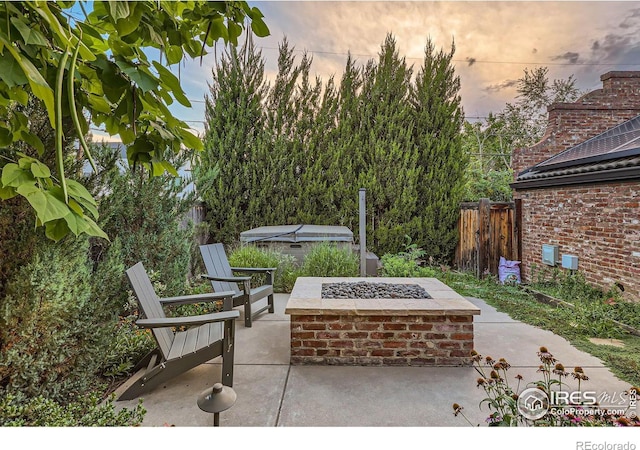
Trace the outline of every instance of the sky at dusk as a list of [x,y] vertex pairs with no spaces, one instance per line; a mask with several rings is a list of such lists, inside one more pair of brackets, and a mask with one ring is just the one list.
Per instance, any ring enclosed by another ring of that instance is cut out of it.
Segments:
[[[423,61],[424,47],[429,37],[437,48],[449,51],[455,41],[454,65],[461,80],[461,95],[464,112],[468,118],[484,117],[490,112],[500,111],[507,102],[513,102],[516,96],[515,81],[522,76],[525,68],[548,67],[551,79],[566,78],[573,74],[581,91],[589,91],[601,87],[600,75],[612,70],[640,70],[640,2],[514,1],[507,2],[491,1],[258,1],[249,3],[262,11],[272,34],[266,38],[254,38],[265,60],[267,77],[273,79],[277,70],[277,48],[285,36],[300,59],[304,50],[313,57],[312,73],[326,82],[332,74],[339,82],[349,51],[360,65],[377,56],[386,35],[391,32],[395,37],[400,54],[417,70]],[[196,132],[203,132],[204,101],[215,60],[211,54],[202,61],[189,61],[181,67],[180,76],[188,98],[192,100],[192,109],[173,104],[172,110],[177,117],[188,122]]]

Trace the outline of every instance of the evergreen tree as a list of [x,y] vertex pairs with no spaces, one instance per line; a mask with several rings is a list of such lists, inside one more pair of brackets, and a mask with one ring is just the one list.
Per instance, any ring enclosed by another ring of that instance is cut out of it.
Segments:
[[239,231],[246,229],[249,224],[247,214],[261,186],[260,179],[255,178],[261,169],[255,167],[258,148],[262,139],[264,116],[262,104],[268,87],[264,75],[264,60],[250,38],[240,50],[233,47],[225,53],[212,73],[213,78],[209,88],[210,94],[206,96],[204,150],[194,170],[195,182],[198,192],[208,207],[208,221],[210,225],[210,238],[217,242],[229,242],[237,238]]
[[[215,189],[203,196],[212,210],[212,230],[217,240],[231,244],[241,230],[267,225],[308,223],[346,226],[358,233],[358,188],[367,188],[367,228],[369,248],[379,254],[402,251],[407,236],[440,261],[448,260],[455,247],[455,228],[464,181],[463,176],[466,161],[460,143],[462,112],[458,93],[460,85],[451,65],[452,53],[437,52],[430,40],[426,48],[424,64],[413,83],[413,71],[400,56],[393,35],[387,35],[377,61],[371,60],[360,66],[349,56],[339,87],[331,79],[325,84],[310,77],[311,59],[305,54],[298,64],[286,38],[279,47],[278,74],[271,88],[265,88],[262,60],[253,50],[249,51],[245,64],[232,53],[224,58],[214,75],[212,99],[208,100],[206,152],[201,166],[213,170],[217,161],[224,161]],[[242,78],[243,73],[254,82]]]
[[339,204],[334,203],[334,187],[336,183],[335,177],[340,175],[339,166],[334,165],[337,160],[342,160],[339,150],[335,144],[338,136],[337,131],[337,114],[339,102],[339,96],[332,77],[325,86],[321,101],[313,122],[308,122],[305,127],[301,127],[308,135],[306,148],[304,150],[305,169],[301,175],[300,182],[302,193],[298,199],[297,214],[299,223],[336,224],[334,220],[338,215]]
[[323,143],[318,146],[314,165],[304,185],[310,199],[306,205],[314,207],[309,217],[317,223],[327,225],[341,225],[346,226],[357,233],[358,203],[357,205],[358,193],[357,175],[364,165],[359,138],[360,119],[359,108],[359,94],[362,83],[361,70],[357,68],[354,62],[349,55],[339,88],[335,88],[332,79],[325,89],[322,109],[318,116],[322,117],[315,129],[316,140]]
[[256,214],[261,214],[261,225],[292,224],[296,222],[295,211],[296,178],[295,169],[297,164],[299,147],[294,141],[297,115],[293,101],[296,94],[296,88],[302,68],[295,63],[294,50],[285,38],[279,46],[278,69],[278,74],[272,87],[268,92],[266,112],[265,137],[260,148],[260,155],[257,162],[259,169],[257,179],[262,181],[256,200]]
[[[363,73],[363,85],[360,97],[361,120],[357,146],[353,152],[362,152],[363,168],[356,168],[358,185],[367,189],[367,198],[368,212],[371,216],[368,240],[378,253],[397,252],[405,239],[405,235],[412,234],[413,220],[415,213],[417,186],[419,172],[413,140],[413,124],[411,111],[408,102],[410,91],[412,69],[407,66],[405,60],[399,57],[394,37],[388,34],[382,47],[377,64],[369,63]],[[357,196],[357,189],[352,195]]]
[[460,203],[464,194],[465,174],[468,158],[462,147],[461,138],[463,115],[459,93],[460,81],[451,63],[455,50],[454,43],[450,52],[436,51],[433,42],[429,39],[425,48],[424,62],[417,75],[411,98],[415,124],[415,144],[419,154],[418,163],[422,170],[421,178],[418,188],[417,212],[421,220],[421,225],[413,236],[414,242],[424,249],[436,262],[450,262],[457,243],[457,225]]

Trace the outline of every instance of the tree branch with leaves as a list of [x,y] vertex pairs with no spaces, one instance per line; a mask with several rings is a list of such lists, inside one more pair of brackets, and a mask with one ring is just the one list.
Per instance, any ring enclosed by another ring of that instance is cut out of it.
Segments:
[[[130,167],[144,167],[153,177],[168,172],[177,176],[176,169],[165,159],[168,151],[177,153],[185,147],[195,151],[202,150],[202,141],[191,132],[189,126],[170,112],[169,106],[175,101],[186,107],[192,106],[182,89],[180,81],[167,66],[178,65],[187,58],[202,58],[219,40],[235,46],[244,31],[267,37],[269,31],[259,9],[237,1],[135,1],[91,2],[92,10],[87,12],[86,2],[57,1],[0,2],[0,147],[7,149],[8,159],[1,160],[0,199],[5,200],[18,196],[24,197],[34,209],[37,226],[44,226],[46,235],[57,242],[70,233],[108,238],[95,222],[98,217],[97,202],[82,185],[67,178],[64,165],[64,147],[76,138],[85,156],[93,166],[90,149],[84,140],[91,124],[104,127],[111,136],[119,136],[126,148]],[[29,118],[18,106],[27,104],[33,96],[43,103],[55,133],[55,149],[47,149],[37,135],[29,130]],[[53,167],[40,161],[46,151],[55,151],[56,157]],[[24,144],[34,149],[39,158],[22,153],[16,149]],[[62,123],[71,120],[75,135],[64,134]],[[158,54],[157,61],[150,57],[151,53]]]

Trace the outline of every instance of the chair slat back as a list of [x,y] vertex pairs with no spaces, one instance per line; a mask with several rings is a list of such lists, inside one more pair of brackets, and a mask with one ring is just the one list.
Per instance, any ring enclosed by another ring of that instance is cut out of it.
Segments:
[[[211,276],[226,277],[234,276],[231,270],[225,250],[222,243],[203,245],[199,247],[207,273]],[[211,281],[214,292],[232,291],[238,294],[241,292],[238,284],[233,282],[217,281]]]
[[[137,298],[140,309],[145,318],[153,319],[154,318],[165,318],[166,316],[151,282],[145,269],[142,263],[140,261],[126,271],[127,276]],[[153,328],[152,332],[163,355],[167,360],[174,337],[174,332],[169,326],[164,328]]]

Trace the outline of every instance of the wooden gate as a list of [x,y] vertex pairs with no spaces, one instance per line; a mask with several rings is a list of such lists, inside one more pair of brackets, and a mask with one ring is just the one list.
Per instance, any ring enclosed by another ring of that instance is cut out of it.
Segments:
[[498,274],[498,266],[501,255],[509,260],[520,260],[521,251],[520,242],[520,235],[521,199],[514,202],[492,202],[487,199],[482,199],[478,202],[461,204],[460,216],[458,224],[459,232],[459,240],[455,257],[455,264],[458,269],[463,270],[474,271],[478,277],[483,277],[485,273]]

